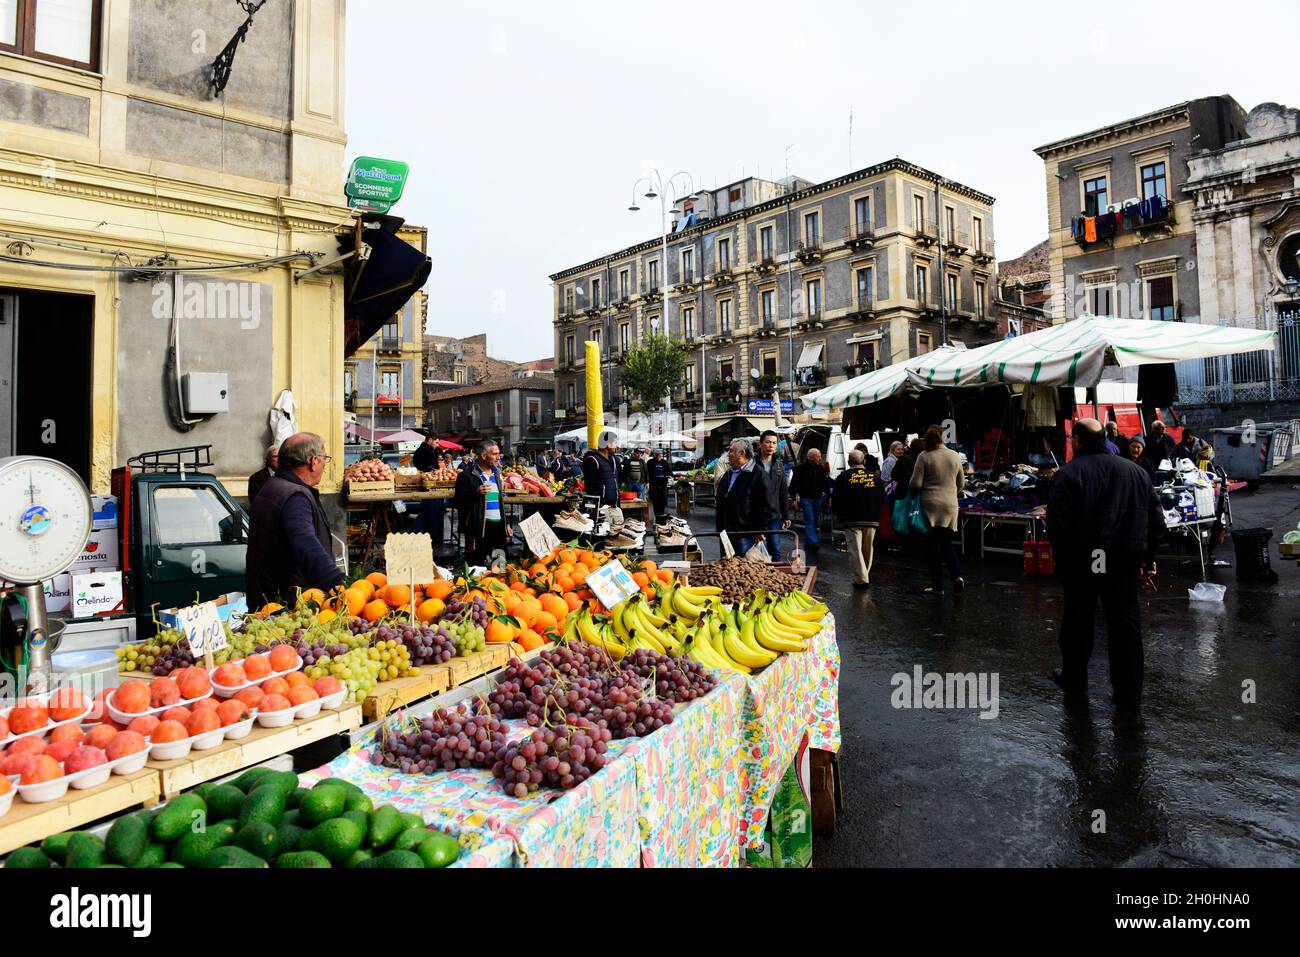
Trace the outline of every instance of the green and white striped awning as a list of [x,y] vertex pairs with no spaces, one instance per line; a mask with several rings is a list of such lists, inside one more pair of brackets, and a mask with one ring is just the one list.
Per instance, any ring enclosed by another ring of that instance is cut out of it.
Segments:
[[909,381],[914,388],[973,387],[1002,383],[1033,384],[1070,387],[1092,387],[1100,381],[1104,365],[1132,366],[1207,358],[1273,348],[1274,334],[1271,330],[1177,322],[1085,317],[966,351],[931,353],[906,363]]
[[[908,388],[918,391],[914,386],[909,386],[908,365],[904,363],[896,363],[800,397],[805,409],[810,412],[829,411],[868,404],[888,398]],[[947,346],[939,351],[945,353],[960,351]]]

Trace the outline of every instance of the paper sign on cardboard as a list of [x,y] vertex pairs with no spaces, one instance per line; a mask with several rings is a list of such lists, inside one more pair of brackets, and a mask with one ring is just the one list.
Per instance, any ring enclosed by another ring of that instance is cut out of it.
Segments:
[[228,639],[216,606],[214,602],[205,602],[200,604],[179,609],[177,615],[180,627],[186,636],[192,654],[197,657],[223,650],[228,644]]
[[720,540],[725,557],[730,558],[735,557],[735,549],[727,533],[724,531],[720,533]]
[[432,557],[432,537],[426,533],[398,533],[388,535],[385,541],[385,574],[391,582],[403,584],[428,582],[437,577]]
[[531,552],[539,558],[547,555],[555,548],[561,544],[558,538],[546,523],[541,513],[534,513],[519,523],[519,527]]

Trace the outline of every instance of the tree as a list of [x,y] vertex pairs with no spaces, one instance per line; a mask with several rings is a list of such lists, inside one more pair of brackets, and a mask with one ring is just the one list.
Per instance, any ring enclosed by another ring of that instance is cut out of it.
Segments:
[[636,398],[639,411],[646,412],[659,408],[667,394],[682,382],[687,348],[684,344],[672,341],[666,335],[652,332],[625,353],[621,382]]

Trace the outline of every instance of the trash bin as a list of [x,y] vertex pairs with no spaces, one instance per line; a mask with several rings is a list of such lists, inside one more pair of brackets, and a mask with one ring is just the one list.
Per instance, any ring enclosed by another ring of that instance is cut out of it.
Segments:
[[1241,581],[1277,581],[1277,574],[1271,568],[1270,553],[1268,544],[1273,534],[1272,529],[1260,528],[1236,529],[1231,531],[1236,558],[1236,578]]

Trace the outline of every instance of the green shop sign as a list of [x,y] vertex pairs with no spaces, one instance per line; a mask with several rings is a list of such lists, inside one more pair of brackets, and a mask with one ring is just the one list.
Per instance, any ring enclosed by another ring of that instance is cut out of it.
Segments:
[[345,186],[345,192],[351,207],[376,212],[386,212],[401,198],[409,172],[409,166],[403,162],[362,156],[353,161]]

